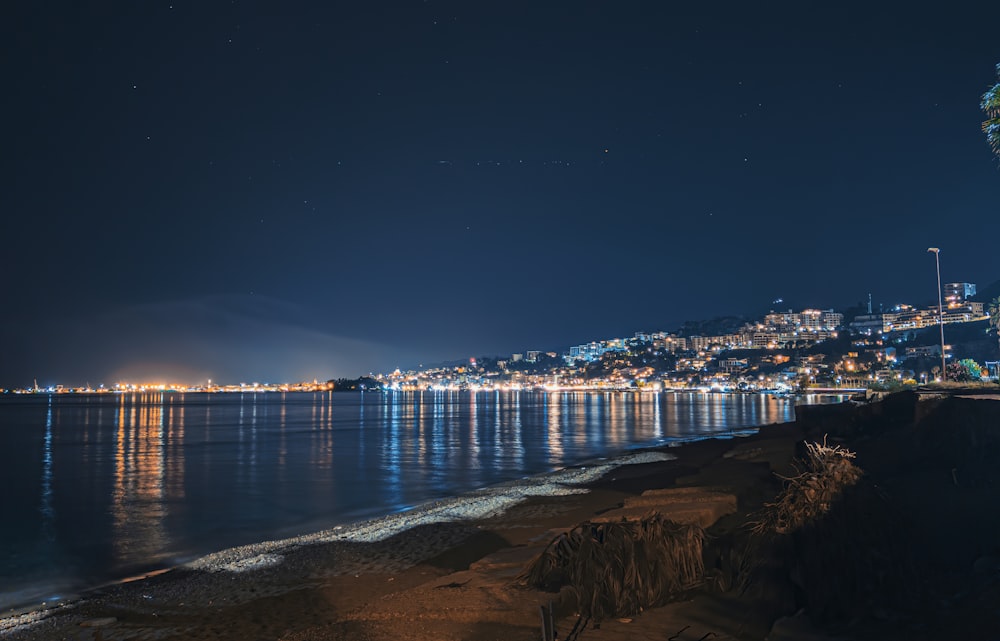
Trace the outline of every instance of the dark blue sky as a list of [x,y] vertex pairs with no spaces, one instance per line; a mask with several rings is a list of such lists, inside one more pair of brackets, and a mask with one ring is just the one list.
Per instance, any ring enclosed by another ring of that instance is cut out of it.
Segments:
[[429,2],[274,2],[23,3],[2,22],[5,109],[2,270],[4,282],[0,384],[114,382],[119,377],[211,378],[228,382],[343,376],[468,356],[548,348],[644,330],[674,329],[687,319],[765,312],[779,296],[792,306],[845,307],[872,294],[876,302],[927,302],[935,296],[932,245],[941,247],[942,278],[987,284],[1000,278],[996,250],[1000,173],[980,130],[979,96],[996,80],[1000,3],[869,3]]

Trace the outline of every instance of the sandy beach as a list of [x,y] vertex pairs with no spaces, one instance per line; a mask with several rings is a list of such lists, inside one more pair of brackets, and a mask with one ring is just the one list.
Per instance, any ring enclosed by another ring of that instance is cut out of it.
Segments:
[[[699,441],[563,471],[424,506],[414,512],[311,535],[225,551],[171,571],[104,588],[43,613],[27,613],[1,620],[0,636],[13,640],[324,640],[489,639],[542,639],[542,608],[551,609],[557,639],[564,639],[578,621],[576,601],[568,587],[553,592],[527,587],[516,578],[555,537],[582,522],[620,522],[656,512],[678,523],[694,523],[706,529],[703,579],[667,604],[578,629],[581,639],[674,639],[889,639],[1000,638],[1000,512],[995,509],[1000,490],[993,460],[1000,438],[990,430],[1000,424],[1000,401],[990,398],[926,397],[906,392],[876,404],[804,407],[795,423],[767,426],[749,437]],[[748,524],[783,489],[783,477],[794,476],[804,443],[825,438],[854,451],[863,481],[831,509],[830,517],[806,533],[755,544]]]

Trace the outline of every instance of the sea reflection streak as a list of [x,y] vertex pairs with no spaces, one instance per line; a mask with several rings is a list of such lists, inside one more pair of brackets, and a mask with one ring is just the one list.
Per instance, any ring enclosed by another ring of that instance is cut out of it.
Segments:
[[521,410],[521,391],[512,392],[514,398],[513,411],[513,418],[510,429],[512,436],[511,450],[513,454],[512,461],[514,465],[514,469],[523,469],[525,450],[523,443],[523,430]]
[[547,420],[546,424],[548,461],[550,465],[556,466],[564,458],[562,414],[561,409],[564,402],[565,393],[546,395],[545,401],[547,408]]
[[470,449],[468,458],[470,467],[477,468],[480,466],[480,448],[478,418],[478,393],[473,393],[470,395],[469,416],[469,426],[468,430]]
[[42,535],[43,540],[50,542],[55,540],[55,519],[56,515],[53,500],[53,443],[52,396],[49,396],[46,414],[43,454],[43,465],[41,495]]
[[116,428],[115,480],[112,494],[111,511],[114,523],[112,542],[118,567],[139,566],[161,558],[168,543],[164,521],[167,511],[164,499],[165,456],[163,438],[163,412],[164,394],[143,394],[121,395]]

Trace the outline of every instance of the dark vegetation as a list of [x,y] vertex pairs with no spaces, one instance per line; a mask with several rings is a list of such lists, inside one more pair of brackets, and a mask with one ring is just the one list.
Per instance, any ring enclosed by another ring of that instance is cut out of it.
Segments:
[[355,379],[344,378],[332,379],[327,382],[332,385],[333,391],[351,391],[374,390],[379,389],[381,386],[379,382],[373,378],[369,377],[360,377]]
[[747,317],[741,316],[724,316],[706,320],[688,320],[677,330],[677,334],[684,337],[697,336],[713,336],[737,333],[741,327],[750,321]]
[[582,617],[599,622],[610,618],[635,615],[645,609],[666,603],[698,584],[703,574],[703,551],[705,532],[700,526],[677,524],[656,513],[640,520],[605,523],[584,523],[557,537],[526,569],[520,578],[523,583],[543,590],[556,591],[565,585],[570,588]]

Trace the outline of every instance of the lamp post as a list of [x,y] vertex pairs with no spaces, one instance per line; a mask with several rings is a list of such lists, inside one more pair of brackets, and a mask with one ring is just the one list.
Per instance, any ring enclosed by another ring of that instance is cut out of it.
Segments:
[[940,266],[939,254],[940,249],[936,247],[930,247],[926,251],[934,253],[936,262],[937,282],[939,321],[941,348],[941,371],[942,381],[946,381],[945,345],[943,322],[942,289],[941,285]]

